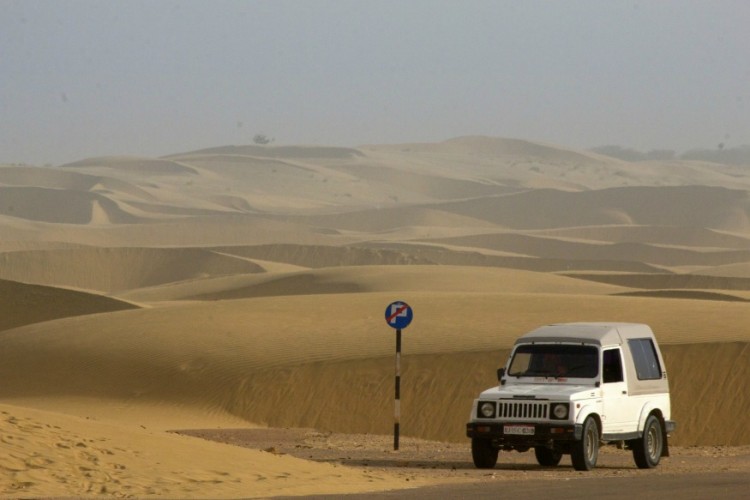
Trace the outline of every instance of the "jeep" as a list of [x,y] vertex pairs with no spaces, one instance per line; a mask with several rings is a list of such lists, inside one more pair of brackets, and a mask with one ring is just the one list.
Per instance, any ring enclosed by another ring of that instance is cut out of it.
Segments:
[[570,323],[543,326],[524,335],[515,342],[506,365],[497,370],[499,385],[483,392],[474,400],[466,432],[471,441],[473,462],[477,468],[494,468],[500,450],[525,452],[533,448],[537,462],[543,466],[557,466],[564,454],[570,454],[574,469],[588,471],[596,466],[601,444],[611,444],[631,450],[637,468],[657,467],[661,457],[669,457],[668,436],[677,426],[671,419],[669,391],[666,368],[656,339],[650,327],[644,324],[622,323]]

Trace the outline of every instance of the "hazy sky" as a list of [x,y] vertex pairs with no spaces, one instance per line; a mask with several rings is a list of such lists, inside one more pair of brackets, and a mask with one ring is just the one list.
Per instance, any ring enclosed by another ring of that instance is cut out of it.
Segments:
[[643,150],[713,148],[720,142],[729,147],[750,143],[750,2],[744,0],[439,1],[435,0],[361,1],[308,0],[292,1],[71,1],[0,0],[0,162],[61,163],[92,156],[124,154],[156,156],[213,146],[250,143],[255,133],[264,133],[282,144],[356,145],[378,143],[440,141],[456,136],[477,134],[528,139],[580,148],[611,144]]

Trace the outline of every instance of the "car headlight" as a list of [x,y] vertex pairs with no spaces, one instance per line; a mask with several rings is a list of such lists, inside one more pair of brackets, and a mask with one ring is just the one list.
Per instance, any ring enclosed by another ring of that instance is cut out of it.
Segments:
[[479,406],[479,410],[478,412],[480,417],[489,418],[494,417],[495,413],[495,404],[491,402],[480,402]]
[[559,420],[564,420],[568,418],[569,412],[569,403],[555,403],[552,405],[551,418]]

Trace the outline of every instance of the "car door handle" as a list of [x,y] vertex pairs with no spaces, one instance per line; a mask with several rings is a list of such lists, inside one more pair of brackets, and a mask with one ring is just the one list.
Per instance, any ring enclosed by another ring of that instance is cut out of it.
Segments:
[[623,389],[622,394],[626,395],[628,393],[626,392],[628,391],[624,390]]

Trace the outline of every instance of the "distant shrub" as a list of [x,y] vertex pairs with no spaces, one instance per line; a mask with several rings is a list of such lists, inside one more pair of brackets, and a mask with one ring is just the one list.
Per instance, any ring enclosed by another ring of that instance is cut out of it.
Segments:
[[265,145],[271,143],[275,139],[271,138],[268,138],[266,135],[262,134],[256,134],[253,138],[253,142],[256,144],[261,145]]

